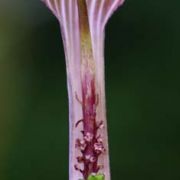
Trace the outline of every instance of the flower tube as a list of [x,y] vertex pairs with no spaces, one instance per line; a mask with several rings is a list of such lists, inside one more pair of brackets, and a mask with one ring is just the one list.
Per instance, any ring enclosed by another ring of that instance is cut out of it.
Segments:
[[72,180],[110,180],[109,154],[106,116],[105,97],[104,59],[104,31],[106,23],[118,6],[122,5],[123,0],[42,0],[57,18],[59,22],[63,41],[66,61],[67,82],[68,86],[69,112],[69,179]]

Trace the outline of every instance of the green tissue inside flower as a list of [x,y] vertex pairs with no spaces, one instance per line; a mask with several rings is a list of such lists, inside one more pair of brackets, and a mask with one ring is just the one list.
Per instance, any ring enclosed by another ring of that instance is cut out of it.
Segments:
[[105,180],[105,178],[103,174],[99,174],[95,175],[90,175],[87,180]]
[[[105,180],[105,176],[102,174],[99,174],[95,175],[89,175],[87,180]],[[80,179],[78,180],[82,180],[84,179]]]

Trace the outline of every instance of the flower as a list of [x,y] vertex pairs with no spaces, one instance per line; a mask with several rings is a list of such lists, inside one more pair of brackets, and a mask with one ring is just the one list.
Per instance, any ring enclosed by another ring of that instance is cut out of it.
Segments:
[[[64,46],[66,62],[69,105],[69,180],[76,180],[84,178],[85,180],[93,173],[97,174],[102,173],[106,180],[110,180],[109,156],[108,151],[108,142],[106,117],[105,98],[104,65],[104,31],[106,23],[118,6],[122,5],[124,0],[42,0],[57,18],[59,22]],[[101,137],[101,142],[99,142],[99,137]]]

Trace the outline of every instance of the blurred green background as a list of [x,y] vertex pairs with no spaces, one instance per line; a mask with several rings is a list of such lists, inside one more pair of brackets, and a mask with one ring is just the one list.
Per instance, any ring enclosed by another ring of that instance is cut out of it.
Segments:
[[[112,180],[180,180],[180,175],[180,87],[179,83],[180,73],[180,20],[179,1],[155,0],[127,0],[125,4],[111,19],[106,29],[106,82],[107,102],[112,176]],[[64,55],[61,38],[57,21],[39,0],[0,0],[0,180],[63,180],[68,179],[68,109]]]

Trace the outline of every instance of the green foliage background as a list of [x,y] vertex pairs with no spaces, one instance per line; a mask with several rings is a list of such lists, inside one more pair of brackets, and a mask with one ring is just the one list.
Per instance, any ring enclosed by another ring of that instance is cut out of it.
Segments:
[[[112,176],[112,180],[180,180],[180,145],[179,141],[180,135],[180,87],[179,83],[180,75],[180,40],[179,1],[155,0],[127,0],[124,6],[113,16],[106,29],[106,82],[107,102]],[[39,0],[0,0],[0,180],[63,180],[68,179],[68,109],[66,83],[65,66],[63,48],[57,21]]]

